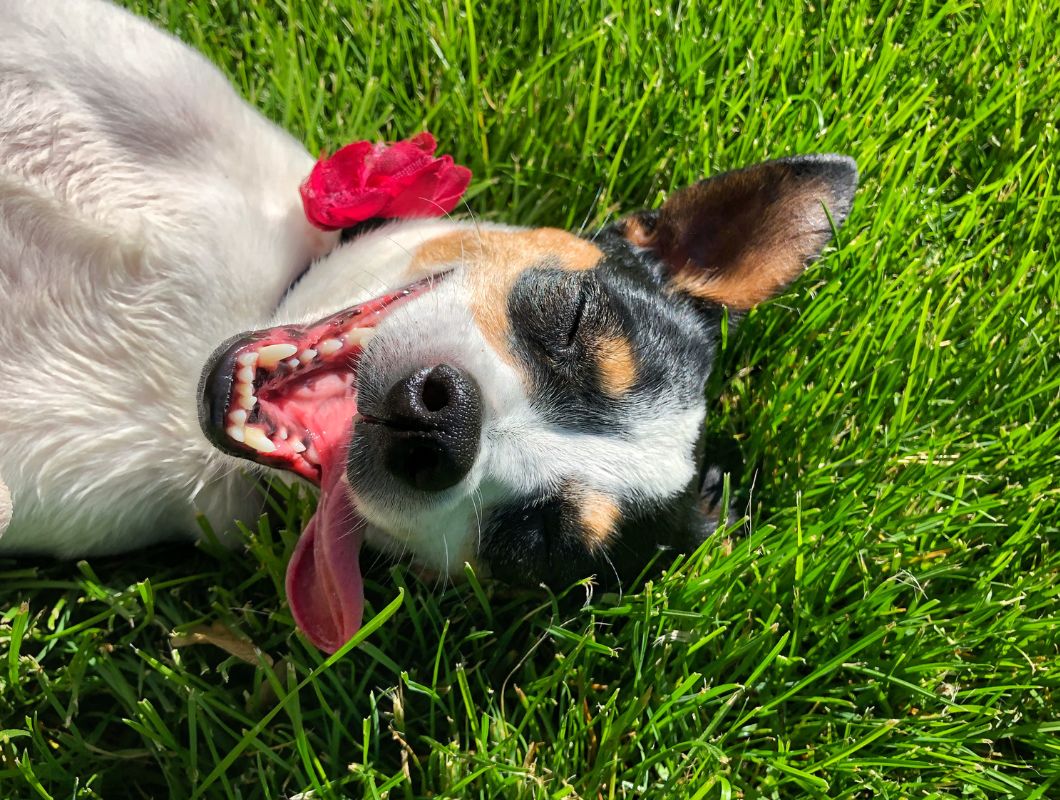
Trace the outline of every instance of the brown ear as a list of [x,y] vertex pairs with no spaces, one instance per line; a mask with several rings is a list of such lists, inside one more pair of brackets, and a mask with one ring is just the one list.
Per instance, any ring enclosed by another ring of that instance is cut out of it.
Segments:
[[810,155],[770,161],[710,178],[673,194],[658,211],[640,213],[624,220],[624,235],[634,246],[652,251],[669,266],[672,287],[702,300],[745,310],[775,295],[800,274],[808,261],[817,256],[832,236],[832,221],[838,227],[849,213],[857,180],[857,166],[851,158],[835,155]]

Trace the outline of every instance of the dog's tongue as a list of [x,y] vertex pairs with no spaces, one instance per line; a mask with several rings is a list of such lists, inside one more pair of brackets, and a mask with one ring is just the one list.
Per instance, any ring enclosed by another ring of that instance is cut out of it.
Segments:
[[316,647],[333,654],[360,629],[363,611],[363,584],[359,563],[359,552],[363,538],[363,523],[357,514],[343,485],[346,444],[349,440],[349,428],[333,440],[342,443],[321,454],[320,496],[316,512],[301,536],[287,570],[286,589],[289,604],[297,624]]

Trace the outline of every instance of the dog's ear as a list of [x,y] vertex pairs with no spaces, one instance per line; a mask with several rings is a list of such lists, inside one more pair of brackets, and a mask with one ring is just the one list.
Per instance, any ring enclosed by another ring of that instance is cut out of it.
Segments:
[[672,287],[702,300],[744,311],[776,294],[800,274],[808,261],[818,256],[831,237],[833,221],[837,228],[849,213],[858,176],[854,160],[838,155],[813,155],[779,159],[713,177],[673,194],[658,211],[638,213],[619,223],[627,240],[636,247],[652,252],[664,263]]

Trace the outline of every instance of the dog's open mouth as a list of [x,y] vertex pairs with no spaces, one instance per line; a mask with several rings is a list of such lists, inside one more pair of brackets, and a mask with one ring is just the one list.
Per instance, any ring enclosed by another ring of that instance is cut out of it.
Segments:
[[360,628],[363,608],[363,585],[358,561],[364,525],[351,502],[345,467],[357,410],[356,373],[362,350],[383,317],[402,303],[429,290],[442,276],[433,276],[305,326],[282,326],[245,333],[222,345],[209,360],[202,378],[200,418],[205,435],[222,450],[270,467],[292,471],[320,486],[320,496],[316,512],[302,535],[286,572],[286,591],[294,619],[311,641],[322,650],[333,653]]

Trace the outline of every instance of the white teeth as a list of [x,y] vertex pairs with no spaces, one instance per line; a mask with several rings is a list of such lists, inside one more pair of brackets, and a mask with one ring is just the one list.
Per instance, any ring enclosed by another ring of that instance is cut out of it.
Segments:
[[295,453],[302,453],[306,451],[306,447],[301,441],[297,439],[293,439],[291,442],[291,447]]
[[313,360],[317,355],[317,351],[313,349],[307,349],[301,353],[298,357],[301,363],[306,364]]
[[297,347],[289,342],[264,346],[257,351],[258,357],[258,366],[267,369],[273,369],[283,360],[289,358],[297,353]]
[[330,355],[342,349],[343,345],[340,340],[331,338],[321,341],[317,346],[320,354],[325,356]]
[[318,452],[315,447],[315,444],[311,442],[308,447],[305,453],[305,458],[312,463],[320,465],[320,457]]
[[237,363],[245,367],[253,367],[257,364],[259,357],[257,352],[247,352],[240,355],[237,359]]
[[226,434],[233,440],[239,443],[245,443],[245,430],[243,426],[234,424],[226,428]]
[[249,395],[241,395],[238,400],[238,405],[247,411],[253,410],[257,402],[255,397],[251,394]]
[[229,420],[233,425],[237,425],[241,427],[245,424],[248,416],[247,411],[243,409],[237,409],[229,412]]
[[245,443],[257,451],[263,453],[269,453],[273,452],[277,449],[275,444],[268,438],[263,429],[253,426],[249,426],[244,429],[245,433]]
[[282,440],[287,440],[289,435],[287,429],[283,428],[279,428],[279,435]]
[[256,374],[254,368],[246,366],[239,369],[237,373],[237,380],[243,383],[253,384]]
[[237,382],[235,389],[237,395],[244,397],[249,396],[253,396],[254,388],[251,383]]
[[355,345],[362,346],[368,342],[374,335],[375,331],[373,328],[353,328],[347,332],[346,337],[347,343]]
[[298,358],[292,358],[283,362],[288,368],[293,370],[299,367],[301,363]]

